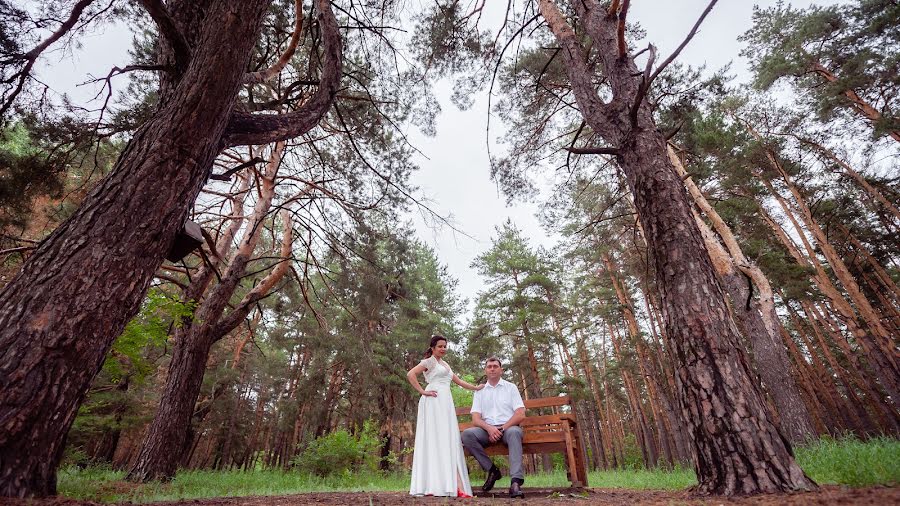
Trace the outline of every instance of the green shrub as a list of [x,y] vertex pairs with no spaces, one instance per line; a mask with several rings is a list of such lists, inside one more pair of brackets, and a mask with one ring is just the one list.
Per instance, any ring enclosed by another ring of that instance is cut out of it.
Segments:
[[376,453],[382,443],[372,422],[366,422],[362,430],[355,435],[344,429],[320,437],[311,442],[299,455],[292,460],[291,464],[300,469],[324,477],[336,474],[346,475],[356,471],[366,470],[375,471],[378,466],[379,459]]

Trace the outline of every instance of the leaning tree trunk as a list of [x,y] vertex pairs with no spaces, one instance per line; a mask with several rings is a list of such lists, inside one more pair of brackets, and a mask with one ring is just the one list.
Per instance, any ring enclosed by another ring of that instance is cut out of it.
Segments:
[[220,146],[267,2],[263,0],[223,0],[214,3],[206,13],[208,25],[178,86],[149,121],[136,131],[107,178],[93,190],[73,216],[55,230],[32,255],[15,278],[0,293],[0,449],[0,496],[24,497],[53,495],[56,491],[56,473],[66,435],[90,383],[99,370],[109,347],[139,308],[150,283],[201,188]]
[[578,107],[590,127],[612,147],[628,181],[653,260],[659,289],[667,336],[671,339],[677,365],[678,402],[692,438],[699,492],[731,495],[811,489],[816,486],[795,463],[790,446],[772,419],[741,346],[741,336],[731,318],[723,292],[693,217],[681,182],[667,157],[665,138],[655,125],[651,110],[642,96],[650,74],[638,69],[618,33],[619,19],[624,23],[624,12],[608,14],[595,0],[572,0],[573,8],[579,17],[578,26],[586,30],[599,57],[597,62],[612,90],[612,100],[605,104],[594,89],[594,79],[578,37],[552,0],[539,0],[540,12],[558,41]]
[[101,366],[109,347],[138,309],[150,283],[207,178],[216,155],[225,147],[264,144],[297,137],[313,128],[332,103],[340,84],[342,47],[337,23],[328,0],[316,0],[324,56],[320,83],[314,94],[296,111],[279,116],[248,113],[234,108],[268,0],[171,0],[163,13],[153,2],[145,2],[163,28],[159,46],[163,55],[159,106],[150,119],[139,128],[121,154],[109,176],[91,192],[73,216],[55,230],[32,255],[15,278],[0,291],[0,467],[0,496],[42,496],[55,494],[56,472],[67,432],[91,382]]
[[714,264],[721,277],[723,286],[731,297],[733,313],[750,344],[758,375],[771,397],[779,418],[779,424],[784,434],[794,443],[801,443],[813,438],[815,434],[808,411],[801,397],[791,373],[789,360],[780,339],[776,341],[777,335],[772,335],[761,316],[760,304],[754,299],[746,279],[738,272],[733,259],[719,244],[713,233],[698,215],[696,220],[707,243],[707,247]]
[[[701,191],[691,179],[670,145],[668,151],[669,158],[698,208],[706,215],[724,245],[720,244],[714,233],[698,215],[694,217],[724,287],[732,299],[732,310],[751,346],[757,372],[776,407],[781,429],[792,443],[802,443],[814,437],[815,433],[809,413],[792,376],[788,356],[779,336],[781,324],[776,312],[773,292],[766,276],[754,263],[747,259],[730,228],[709,203]],[[759,298],[752,297],[754,286]]]

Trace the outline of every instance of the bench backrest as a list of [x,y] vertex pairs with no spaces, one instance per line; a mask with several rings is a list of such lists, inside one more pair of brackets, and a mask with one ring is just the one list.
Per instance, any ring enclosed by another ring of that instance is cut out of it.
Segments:
[[[567,395],[562,396],[541,398],[525,400],[526,416],[528,416],[528,411],[534,409],[559,407],[564,406],[571,406],[572,404],[571,398]],[[470,415],[470,406],[456,408],[456,412],[457,416]]]

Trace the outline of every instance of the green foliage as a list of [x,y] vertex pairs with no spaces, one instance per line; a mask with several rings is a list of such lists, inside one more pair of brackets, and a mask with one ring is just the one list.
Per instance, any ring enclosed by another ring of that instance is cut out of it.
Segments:
[[0,232],[12,228],[23,230],[31,218],[33,200],[37,197],[43,195],[58,197],[63,187],[63,182],[60,174],[34,142],[31,135],[24,125],[18,123],[0,131]]
[[148,292],[139,314],[130,321],[121,335],[114,342],[110,355],[104,363],[103,372],[108,375],[110,381],[118,381],[124,376],[129,374],[135,382],[140,383],[152,369],[152,364],[148,362],[145,353],[147,347],[164,345],[171,327],[178,328],[191,318],[196,305],[194,302],[183,302],[176,296],[169,294],[162,289],[154,288]]
[[[471,406],[474,394],[474,392],[454,385],[451,388],[451,393],[455,407]],[[462,379],[472,384],[476,384],[477,380],[474,375],[468,374],[456,374]]]
[[376,471],[379,460],[375,453],[380,448],[382,441],[378,436],[374,423],[367,421],[360,432],[352,434],[344,428],[332,433],[317,438],[308,445],[305,450],[292,460],[291,464],[304,471],[323,477],[334,475],[345,475],[360,471]]
[[186,303],[158,288],[149,291],[139,313],[127,325],[120,337],[115,341],[99,375],[95,379],[85,401],[81,406],[68,436],[64,459],[65,465],[88,465],[98,459],[103,460],[109,457],[102,449],[112,444],[112,435],[122,430],[139,426],[150,413],[142,409],[138,387],[144,384],[148,375],[155,370],[157,350],[164,348],[170,328],[177,327],[192,316],[195,304]]
[[[875,137],[900,128],[900,121],[890,103],[900,86],[900,75],[897,71],[900,58],[896,49],[900,43],[900,5],[890,0],[858,0],[847,4],[796,9],[781,2],[770,8],[754,8],[754,27],[740,38],[749,44],[741,54],[749,58],[759,88],[768,88],[782,78],[791,80],[809,100],[808,106],[826,121],[839,112],[857,115],[856,107],[844,92],[852,89],[866,102],[884,114],[875,125]],[[828,80],[821,72],[828,72],[834,77]]]
[[626,470],[640,470],[645,468],[640,447],[636,440],[636,436],[630,433],[625,436],[623,444],[623,460],[621,464],[621,467]]

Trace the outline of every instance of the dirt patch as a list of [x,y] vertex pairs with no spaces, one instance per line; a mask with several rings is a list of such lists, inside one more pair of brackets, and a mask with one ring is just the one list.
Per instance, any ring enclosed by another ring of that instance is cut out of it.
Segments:
[[[362,505],[436,505],[440,504],[477,505],[497,505],[526,503],[532,506],[557,505],[586,505],[703,506],[795,506],[818,505],[900,505],[900,488],[891,487],[852,488],[833,486],[824,486],[818,492],[733,498],[715,497],[697,497],[686,491],[645,491],[621,489],[547,489],[525,488],[526,498],[522,500],[510,500],[503,491],[481,495],[475,498],[462,500],[451,498],[416,498],[400,492],[314,493],[280,496],[261,496],[189,500],[174,502],[151,503],[158,506],[239,506]],[[42,500],[20,501],[5,503],[14,506],[85,506],[99,504],[60,498]]]

